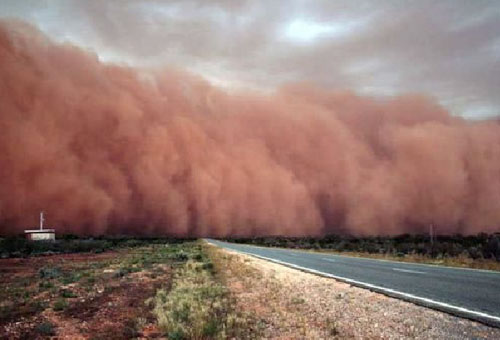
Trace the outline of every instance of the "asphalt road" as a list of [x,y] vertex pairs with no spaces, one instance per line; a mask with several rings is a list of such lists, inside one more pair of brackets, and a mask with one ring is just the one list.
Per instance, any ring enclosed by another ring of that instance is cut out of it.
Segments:
[[440,266],[406,263],[391,261],[352,257],[274,248],[261,247],[239,244],[228,243],[215,240],[206,240],[211,243],[224,248],[244,253],[306,271],[340,280],[351,284],[432,308],[485,323],[492,326],[500,327],[500,272],[455,268]]

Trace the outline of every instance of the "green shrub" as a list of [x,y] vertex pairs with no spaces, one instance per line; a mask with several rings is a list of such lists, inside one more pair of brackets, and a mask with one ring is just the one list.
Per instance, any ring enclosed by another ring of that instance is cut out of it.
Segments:
[[55,267],[44,267],[39,270],[39,277],[42,278],[49,279],[53,279],[61,276],[62,274],[61,270],[59,268]]
[[137,267],[133,267],[123,266],[125,267],[121,267],[114,273],[114,277],[123,277],[129,274],[130,273],[141,271],[141,268]]
[[36,326],[36,332],[42,335],[47,336],[54,336],[55,334],[54,326],[52,323],[48,322],[44,322]]
[[60,293],[61,297],[66,298],[73,298],[78,296],[72,291],[67,289],[64,289],[60,291]]
[[95,284],[96,280],[97,279],[93,276],[91,276],[87,278],[86,283],[89,285],[91,285]]
[[34,313],[38,313],[44,311],[47,306],[47,303],[42,301],[32,301],[32,302],[28,304],[28,310]]
[[77,282],[81,279],[82,275],[81,273],[69,273],[71,274],[66,275],[62,278],[61,282],[66,285],[69,284],[76,282]]
[[39,282],[39,289],[42,290],[54,288],[54,286],[53,282],[49,281],[42,280],[44,281]]
[[55,302],[53,307],[54,311],[61,311],[67,308],[68,304],[66,300],[64,298],[60,298]]
[[214,267],[213,263],[211,261],[207,261],[202,264],[202,269],[205,270],[212,271]]
[[205,337],[212,337],[216,335],[219,330],[219,326],[216,320],[212,319],[213,320],[208,320],[204,325],[203,327],[202,334]]
[[174,252],[173,259],[176,261],[183,262],[188,260],[188,255],[182,250],[175,253]]
[[113,276],[118,278],[126,276],[129,272],[127,268],[122,268],[124,267],[120,268],[114,272]]
[[202,254],[200,253],[198,253],[194,255],[193,258],[195,260],[201,262],[203,259],[204,258]]

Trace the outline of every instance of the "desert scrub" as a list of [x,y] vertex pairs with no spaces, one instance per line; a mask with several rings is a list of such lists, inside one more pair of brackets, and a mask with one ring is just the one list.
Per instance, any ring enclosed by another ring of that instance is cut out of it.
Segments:
[[[226,338],[237,323],[237,319],[231,311],[231,302],[227,289],[214,278],[212,262],[203,255],[192,254],[191,258],[181,266],[177,267],[172,288],[169,292],[162,289],[158,290],[154,299],[150,300],[154,307],[153,312],[156,317],[160,329],[171,339],[187,339]],[[191,252],[201,252],[201,247],[192,247]],[[198,262],[194,259],[204,260]]]
[[61,269],[57,267],[52,267],[48,266],[50,267],[45,267],[40,269],[39,272],[39,277],[43,279],[43,278],[48,279],[52,279],[60,277],[62,274]]
[[60,296],[64,298],[74,298],[78,296],[72,291],[67,289],[63,289],[61,290],[60,291]]
[[61,297],[62,298],[57,299],[55,303],[54,302],[53,310],[56,311],[61,311],[67,308],[68,307],[68,303],[65,299]]
[[54,326],[52,323],[48,322],[45,322],[38,324],[35,329],[38,334],[45,336],[54,336],[55,334]]

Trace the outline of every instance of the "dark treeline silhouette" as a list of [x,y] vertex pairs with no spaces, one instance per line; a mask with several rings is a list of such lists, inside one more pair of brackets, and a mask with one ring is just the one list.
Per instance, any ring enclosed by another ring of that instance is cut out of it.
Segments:
[[0,258],[21,257],[56,254],[89,252],[100,253],[111,249],[137,247],[153,244],[178,243],[193,239],[186,238],[146,237],[116,236],[103,236],[84,238],[71,234],[63,235],[55,241],[31,241],[26,239],[22,236],[13,236],[2,239],[0,237]]
[[491,234],[479,233],[481,234],[464,236],[460,235],[442,235],[436,236],[432,243],[428,235],[415,235],[405,234],[391,237],[385,236],[361,237],[334,235],[319,238],[315,237],[294,237],[276,236],[247,238],[239,237],[232,237],[223,239],[230,242],[250,244],[272,247],[278,247],[302,249],[331,250],[341,252],[357,252],[375,254],[386,254],[400,256],[416,254],[431,257],[431,258],[465,256],[475,259],[494,259],[500,262],[500,233]]

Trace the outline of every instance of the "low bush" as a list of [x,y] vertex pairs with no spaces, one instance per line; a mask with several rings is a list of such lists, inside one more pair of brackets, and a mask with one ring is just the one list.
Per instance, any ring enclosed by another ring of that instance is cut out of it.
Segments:
[[73,298],[78,296],[72,291],[67,289],[66,289],[64,289],[60,291],[60,296],[64,298]]
[[64,298],[60,298],[55,302],[53,307],[54,311],[61,311],[67,308],[68,307],[68,303]]
[[62,273],[59,267],[44,267],[39,270],[39,277],[43,279],[54,279],[59,277],[63,274]]
[[61,282],[65,285],[77,282],[81,279],[82,275],[81,273],[75,272],[70,272],[72,273],[67,273],[61,280]]
[[116,272],[115,270],[114,277],[120,278],[118,277],[123,277],[129,274],[130,273],[141,271],[141,268],[137,267],[136,267],[122,266],[124,267],[120,267]]
[[39,282],[38,287],[39,285],[39,290],[41,290],[50,289],[55,287],[54,283],[50,281],[42,280],[44,281]]
[[188,254],[181,250],[182,251],[176,252],[174,253],[172,257],[175,261],[184,262],[182,261],[187,261],[189,257],[188,258]]
[[48,322],[43,322],[36,326],[36,332],[44,336],[54,336],[55,334],[54,326],[52,323]]

